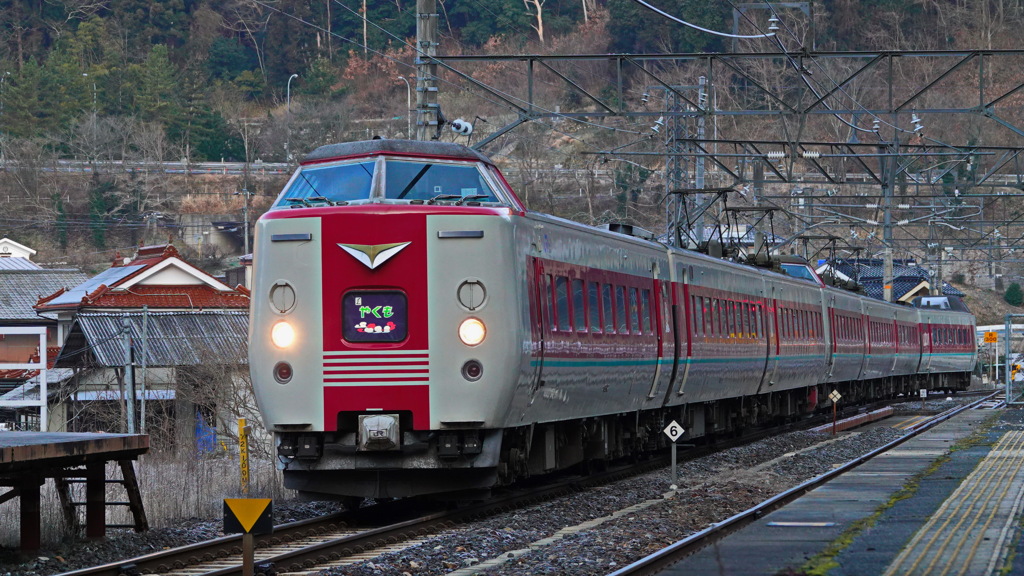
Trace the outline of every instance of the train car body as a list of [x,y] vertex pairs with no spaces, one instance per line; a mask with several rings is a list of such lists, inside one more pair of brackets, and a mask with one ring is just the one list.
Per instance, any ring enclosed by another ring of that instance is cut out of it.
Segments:
[[784,274],[668,247],[650,239],[589,226],[526,210],[488,158],[456,144],[376,140],[322,147],[306,157],[273,206],[257,223],[249,365],[264,424],[273,432],[286,486],[314,498],[398,497],[433,493],[472,494],[531,475],[650,450],[664,443],[660,430],[672,418],[684,423],[689,438],[712,436],[779,419],[800,417],[824,406],[827,390],[838,389],[850,400],[893,396],[926,387],[965,388],[975,348],[962,337],[974,319],[964,312],[891,305],[825,286],[807,265],[789,264]]

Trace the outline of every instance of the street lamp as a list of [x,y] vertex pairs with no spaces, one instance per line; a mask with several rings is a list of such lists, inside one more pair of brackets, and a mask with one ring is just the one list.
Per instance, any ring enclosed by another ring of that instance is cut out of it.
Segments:
[[290,87],[292,80],[300,76],[296,73],[297,74],[292,74],[289,78],[287,82],[286,97],[287,107],[287,111],[290,115]]
[[286,141],[285,146],[286,158],[286,162],[291,162],[290,147],[290,87],[292,80],[298,77],[298,73],[291,75],[288,79],[286,89]]
[[411,87],[408,79],[403,76],[396,77],[406,83],[407,91],[407,139],[413,139],[412,130],[412,119],[411,96]]
[[[95,117],[97,110],[97,93],[95,79],[92,83],[93,93],[92,105],[93,111],[93,116]],[[89,74],[87,73],[82,73],[82,76],[88,80]]]

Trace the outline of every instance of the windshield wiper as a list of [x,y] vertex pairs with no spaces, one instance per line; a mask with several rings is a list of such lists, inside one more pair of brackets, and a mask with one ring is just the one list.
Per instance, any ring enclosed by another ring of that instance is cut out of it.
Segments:
[[300,171],[299,174],[313,192],[319,194],[318,190],[316,188],[313,184],[306,176],[304,172]]
[[429,164],[425,164],[421,169],[410,181],[406,187],[398,194],[397,199],[403,199],[408,194],[424,175],[426,171],[430,169],[433,165]]
[[454,205],[461,205],[466,202],[491,197],[488,195],[468,195],[461,198],[461,200],[457,201]]
[[448,200],[462,198],[462,197],[458,195],[444,194],[440,194],[433,197],[427,201],[427,204],[433,204],[441,200]]
[[285,202],[290,202],[299,203],[306,207],[312,207],[312,205],[303,198],[287,198],[283,200],[287,201]]
[[306,199],[310,201],[323,202],[330,206],[347,205],[347,202],[341,201],[334,201],[328,198],[321,196],[311,196]]

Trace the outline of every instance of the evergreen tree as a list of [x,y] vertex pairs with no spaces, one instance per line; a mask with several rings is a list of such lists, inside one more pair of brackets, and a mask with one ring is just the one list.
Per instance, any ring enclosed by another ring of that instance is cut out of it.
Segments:
[[177,85],[174,75],[174,69],[169,60],[169,52],[166,45],[157,45],[152,47],[146,60],[138,69],[138,89],[136,93],[136,100],[137,108],[141,118],[146,121],[153,121],[168,124],[177,113],[176,99],[177,91]]
[[1024,301],[1024,292],[1018,283],[1011,283],[1004,295],[1004,300],[1009,304],[1013,306],[1020,306]]
[[89,214],[91,237],[95,247],[102,250],[106,248],[106,234],[113,205],[112,196],[115,186],[111,181],[100,181],[95,175],[88,192],[89,202]]

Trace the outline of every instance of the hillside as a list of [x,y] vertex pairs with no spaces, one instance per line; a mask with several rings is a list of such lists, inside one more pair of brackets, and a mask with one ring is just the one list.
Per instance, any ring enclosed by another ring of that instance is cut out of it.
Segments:
[[999,325],[1004,324],[1006,314],[1024,314],[1024,307],[1015,307],[1006,303],[1001,292],[993,290],[975,287],[967,284],[955,284],[955,286],[966,294],[965,303],[976,316],[978,325]]

